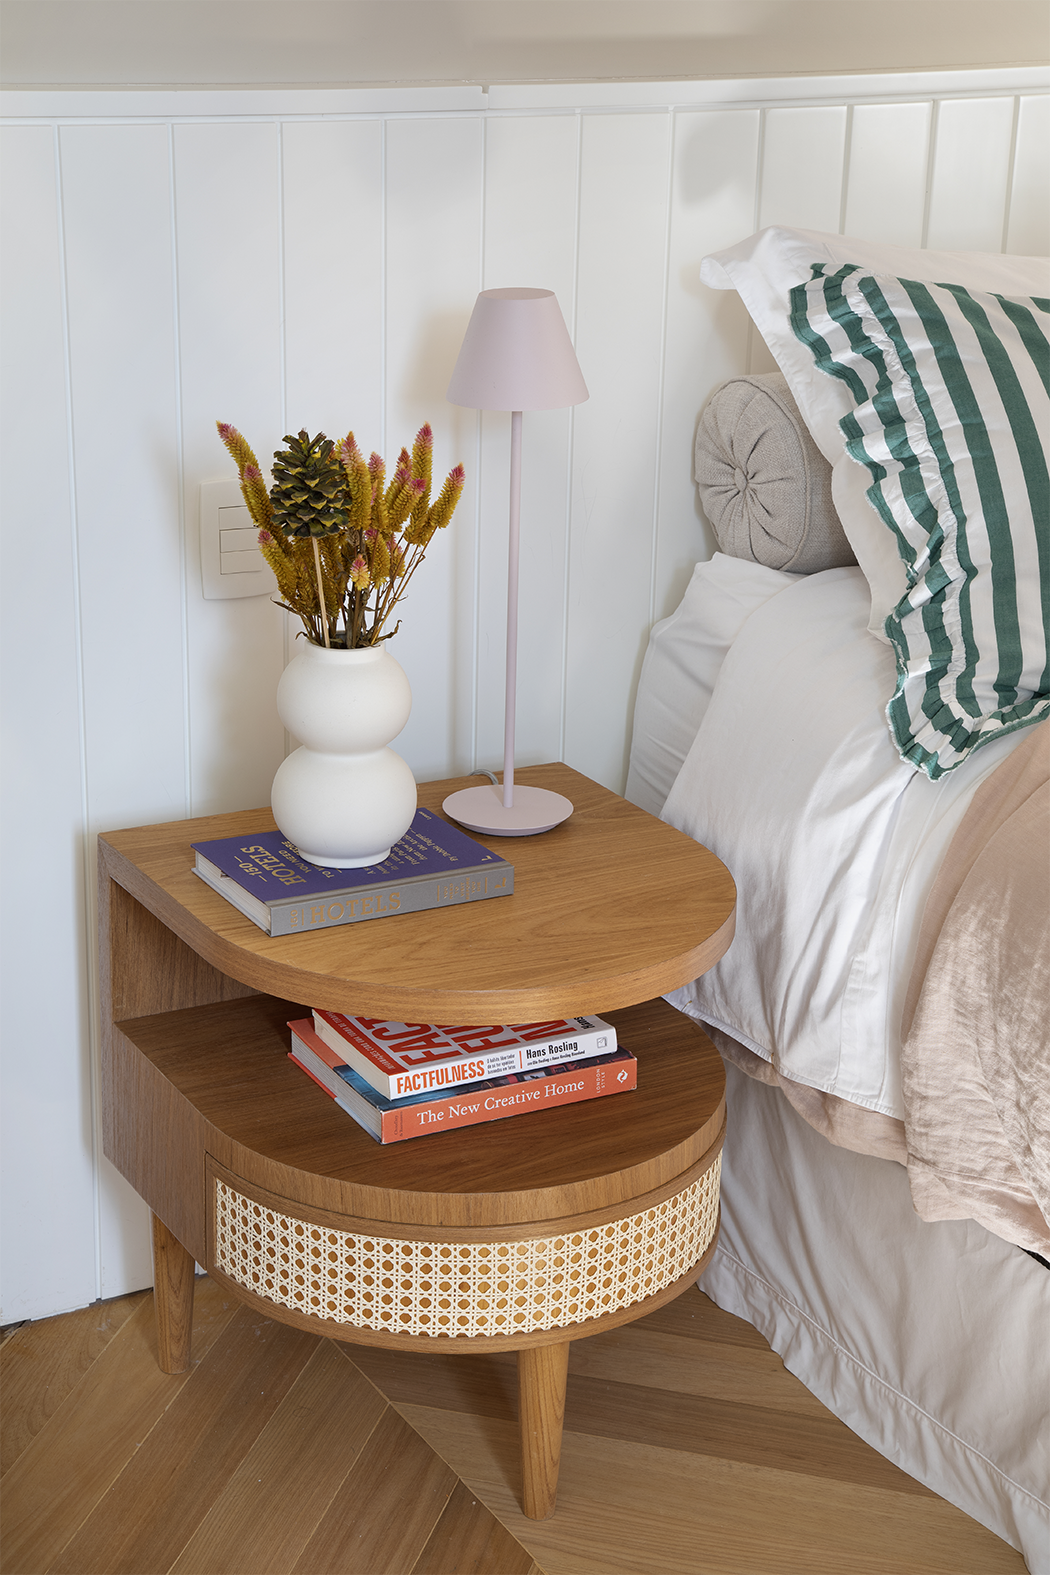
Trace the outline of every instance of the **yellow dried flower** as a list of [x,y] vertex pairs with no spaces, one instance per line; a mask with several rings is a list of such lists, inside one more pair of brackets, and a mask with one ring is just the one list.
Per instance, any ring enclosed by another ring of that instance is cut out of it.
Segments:
[[351,431],[339,446],[338,455],[348,478],[351,495],[349,527],[351,531],[362,531],[366,529],[371,518],[372,496],[372,481],[366,461]]
[[449,474],[437,499],[428,512],[428,524],[435,529],[444,529],[449,522],[461,496],[465,483],[465,471],[463,465],[458,465]]
[[273,522],[273,512],[269,497],[256,456],[240,432],[230,424],[217,422],[217,428],[221,439],[237,465],[242,494],[254,523],[261,529],[271,530]]
[[294,606],[298,581],[296,567],[284,546],[270,531],[264,529],[259,531],[258,542],[264,558],[274,573],[281,596],[285,603]]
[[[428,423],[418,430],[411,451],[403,447],[389,484],[383,458],[374,452],[366,462],[352,431],[337,447],[336,457],[346,477],[350,503],[332,529],[302,537],[276,529],[272,493],[268,493],[254,453],[235,427],[217,422],[220,437],[237,464],[242,493],[253,519],[260,526],[259,545],[275,576],[282,605],[300,617],[311,642],[346,648],[368,647],[396,633],[398,625],[383,632],[436,530],[447,526],[464,487],[464,469],[459,465],[449,474],[435,503],[430,504],[433,433]],[[332,448],[322,432],[311,442]]]

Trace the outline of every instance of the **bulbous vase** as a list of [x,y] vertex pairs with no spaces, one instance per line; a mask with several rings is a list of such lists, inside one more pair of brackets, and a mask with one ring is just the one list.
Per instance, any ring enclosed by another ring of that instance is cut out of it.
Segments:
[[411,691],[405,672],[381,645],[351,650],[331,649],[309,644],[296,655],[282,674],[277,691],[277,709],[287,730],[302,743],[280,766],[272,784],[271,805],[278,827],[307,862],[339,868],[357,868],[381,862],[410,825],[417,806],[416,784],[410,766],[387,746],[406,724],[411,710]]

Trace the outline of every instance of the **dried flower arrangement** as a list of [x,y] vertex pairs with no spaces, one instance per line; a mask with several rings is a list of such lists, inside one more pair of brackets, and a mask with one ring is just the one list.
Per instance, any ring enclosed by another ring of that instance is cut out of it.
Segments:
[[257,459],[243,436],[228,423],[217,423],[219,435],[238,467],[242,495],[259,532],[259,546],[276,577],[283,606],[301,618],[309,641],[329,648],[362,649],[394,636],[401,623],[383,632],[436,532],[448,525],[462,492],[466,475],[461,464],[450,471],[436,500],[430,503],[433,435],[428,423],[418,431],[411,452],[402,447],[392,479],[387,484],[384,461],[374,452],[366,463],[352,432],[338,445],[321,433],[311,439],[305,430],[283,439],[287,447],[274,454],[273,483],[268,492]]

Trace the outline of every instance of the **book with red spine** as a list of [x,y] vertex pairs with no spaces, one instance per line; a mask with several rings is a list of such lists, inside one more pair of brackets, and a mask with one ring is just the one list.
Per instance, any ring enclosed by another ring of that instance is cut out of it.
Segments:
[[609,1054],[616,1049],[616,1032],[612,1025],[595,1016],[526,1024],[445,1026],[388,1022],[314,1009],[314,1032],[368,1083],[389,1100],[398,1101],[423,1093],[452,1090],[470,1083],[570,1061],[575,1062]]
[[440,1090],[393,1102],[385,1098],[345,1063],[337,1064],[337,1056],[314,1031],[310,1018],[289,1022],[293,1044],[289,1058],[378,1142],[387,1144],[563,1105],[630,1091],[637,1086],[637,1059],[624,1047],[584,1061],[513,1073],[471,1084],[454,1093]]

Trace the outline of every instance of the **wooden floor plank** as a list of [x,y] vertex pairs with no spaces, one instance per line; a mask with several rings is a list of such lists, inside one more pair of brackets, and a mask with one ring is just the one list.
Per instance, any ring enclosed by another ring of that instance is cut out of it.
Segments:
[[431,1536],[409,1575],[530,1575],[536,1568],[533,1557],[480,1502],[461,1481],[455,1488]]
[[761,1349],[679,1336],[647,1328],[642,1338],[631,1336],[632,1325],[572,1344],[570,1355],[570,1375],[597,1381],[620,1381],[628,1370],[633,1381],[646,1387],[703,1398],[746,1404],[812,1418],[827,1417],[826,1408],[785,1367],[781,1357],[764,1345]]
[[[632,1326],[577,1344],[572,1360],[558,1508],[552,1520],[536,1524],[521,1515],[515,1357],[501,1353],[459,1357],[387,1352],[301,1337],[313,1343],[276,1398],[271,1369],[247,1310],[237,1384],[212,1352],[234,1317],[214,1284],[201,1280],[197,1289],[195,1365],[190,1375],[168,1378],[156,1369],[150,1300],[144,1300],[47,1416],[4,1478],[4,1569],[11,1575],[45,1575],[50,1562],[78,1575],[132,1569],[126,1522],[137,1517],[135,1575],[176,1568],[181,1575],[397,1575],[702,1575],[1025,1575],[1021,1555],[877,1456],[825,1412],[771,1353],[761,1335],[693,1290]],[[194,1477],[191,1461],[203,1427],[217,1485]],[[84,1348],[66,1364],[55,1354],[39,1370],[69,1377],[84,1361]],[[48,1403],[19,1378],[18,1406],[38,1415]],[[206,1426],[213,1380],[228,1396],[222,1416]],[[19,1373],[18,1350],[30,1330],[18,1331],[9,1371]],[[165,1524],[149,1552],[152,1519]],[[62,1344],[58,1326],[44,1342]],[[182,1519],[170,1508],[191,1505]]]
[[5,1473],[56,1411],[105,1347],[150,1292],[144,1291],[102,1302],[62,1315],[21,1324],[0,1347],[0,1387],[3,1393],[4,1423],[0,1433],[0,1477]]
[[768,1344],[760,1332],[741,1318],[718,1307],[694,1283],[679,1296],[642,1319],[648,1331],[696,1339],[758,1351],[769,1350]]
[[347,1348],[357,1365],[392,1403],[416,1403],[434,1407],[472,1411],[512,1420],[517,1416],[517,1363],[515,1353],[494,1352],[451,1356],[424,1352],[405,1353],[377,1348],[352,1346]]
[[328,1340],[322,1340],[299,1376],[170,1570],[172,1575],[284,1575],[297,1561],[389,1405],[368,1381]]
[[194,1313],[194,1369],[183,1375],[166,1375],[158,1369],[152,1295],[144,1299],[10,1469],[3,1482],[4,1532],[1,1567],[11,1575],[34,1575],[46,1571],[135,1454],[168,1407],[176,1399],[232,1316],[232,1306],[214,1282],[202,1279],[197,1290]]
[[368,1449],[336,1497],[293,1568],[295,1575],[407,1575],[423,1551],[458,1483],[454,1472],[392,1408],[386,1411],[369,1439]]
[[897,1493],[933,1498],[932,1492],[875,1451],[832,1414],[799,1419],[793,1414],[727,1400],[649,1389],[641,1385],[570,1377],[567,1393],[565,1427],[584,1436],[631,1440],[642,1446],[669,1449],[858,1485],[882,1488]]
[[242,1306],[114,1484],[51,1566],[51,1575],[163,1575],[228,1483],[246,1454],[301,1373],[319,1343],[316,1336],[264,1318]]
[[565,1433],[557,1513],[548,1522],[529,1522],[520,1511],[515,1482],[516,1429],[494,1418],[405,1407],[405,1414],[549,1575],[753,1575],[935,1575],[1024,1575],[1024,1563],[1016,1552],[939,1499],[816,1479],[727,1460],[704,1459],[677,1450]]
[[[872,1485],[922,1495],[930,1491],[875,1451],[811,1397],[770,1350],[754,1351],[756,1371],[734,1392],[731,1370],[723,1372],[722,1394],[710,1395],[693,1380],[675,1389],[621,1381],[625,1371],[642,1378],[656,1365],[647,1334],[639,1324],[630,1326],[613,1350],[620,1362],[599,1363],[599,1376],[590,1376],[588,1347],[605,1337],[583,1342],[571,1354],[564,1426],[584,1435],[629,1438],[648,1444]],[[516,1415],[513,1366],[500,1356],[436,1356],[369,1350],[360,1352],[359,1363],[392,1403],[471,1412],[512,1421]],[[777,1381],[773,1386],[783,1401],[791,1388],[800,1392],[798,1408],[757,1406],[746,1402],[760,1394],[763,1377],[773,1375]],[[690,1372],[686,1349],[681,1349],[681,1373]],[[704,1366],[717,1364],[718,1355],[707,1353]],[[667,1383],[671,1374],[662,1366],[660,1375]]]

